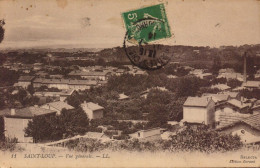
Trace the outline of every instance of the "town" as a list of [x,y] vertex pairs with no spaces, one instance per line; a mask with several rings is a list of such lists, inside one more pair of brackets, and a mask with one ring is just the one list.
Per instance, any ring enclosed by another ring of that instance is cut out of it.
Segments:
[[[20,144],[27,143],[39,143],[48,146],[58,146],[69,147],[77,149],[77,146],[70,145],[69,142],[74,141],[80,143],[93,143],[91,139],[100,144],[111,143],[123,143],[127,141],[136,140],[141,143],[147,142],[170,141],[177,150],[178,142],[182,141],[190,144],[193,140],[189,131],[193,131],[194,136],[206,134],[204,141],[198,142],[202,144],[207,141],[208,145],[213,151],[219,149],[231,150],[241,147],[242,145],[253,146],[259,145],[260,135],[260,45],[243,46],[238,50],[249,48],[243,52],[234,55],[230,53],[236,53],[237,47],[210,48],[204,47],[188,47],[182,46],[168,47],[174,58],[163,68],[153,71],[138,68],[130,63],[119,48],[107,49],[95,51],[57,51],[8,51],[1,53],[1,68],[0,112],[1,120],[0,133],[1,141],[12,140]],[[212,145],[218,143],[209,138],[215,133],[213,139],[217,142],[219,137],[231,136],[228,143],[235,144],[229,149],[217,145],[212,149]],[[186,148],[192,149],[196,147],[190,146]],[[198,146],[200,150],[204,150],[202,146]],[[178,148],[183,151],[184,146]],[[116,53],[117,57],[112,57]],[[168,146],[164,144],[164,149]]]

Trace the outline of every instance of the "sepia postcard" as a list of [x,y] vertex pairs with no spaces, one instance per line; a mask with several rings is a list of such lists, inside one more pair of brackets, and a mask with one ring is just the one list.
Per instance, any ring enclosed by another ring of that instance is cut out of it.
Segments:
[[260,0],[105,0],[0,0],[0,168],[33,167],[168,167],[260,167]]

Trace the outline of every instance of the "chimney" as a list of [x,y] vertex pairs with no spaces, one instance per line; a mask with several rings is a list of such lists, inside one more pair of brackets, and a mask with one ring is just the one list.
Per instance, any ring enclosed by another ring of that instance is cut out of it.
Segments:
[[16,114],[15,109],[11,109],[11,115],[14,116]]
[[247,66],[246,68],[246,62],[247,52],[245,52],[244,57],[244,68],[243,81],[245,84],[247,81],[247,74],[246,70]]

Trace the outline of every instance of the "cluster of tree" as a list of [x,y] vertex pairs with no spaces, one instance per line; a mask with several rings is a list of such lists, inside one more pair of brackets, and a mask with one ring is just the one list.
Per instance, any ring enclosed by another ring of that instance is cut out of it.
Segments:
[[22,88],[19,88],[17,91],[17,93],[13,93],[14,89],[13,87],[9,87],[8,89],[1,89],[0,92],[0,109],[9,108],[17,108],[26,107],[30,106],[37,105],[39,101],[39,98],[30,94],[31,90],[26,90]]
[[229,79],[228,78],[227,85],[233,89],[233,88],[240,87],[242,84],[242,82],[236,79]]
[[11,70],[4,68],[0,68],[0,87],[9,86],[11,86],[18,81],[19,75],[16,71]]
[[260,100],[260,90],[258,89],[249,90],[247,89],[243,89],[241,92],[241,96],[242,96],[248,99],[254,98],[258,100]]
[[197,151],[209,153],[212,152],[221,151],[231,151],[236,150],[242,147],[242,141],[241,143],[240,138],[238,135],[224,134],[219,133],[213,130],[209,130],[205,125],[198,126],[195,128],[188,125],[186,129],[183,131],[179,132],[176,136],[172,136],[170,141],[169,148],[172,151]]
[[43,116],[37,116],[32,119],[32,121],[29,121],[28,126],[25,130],[26,135],[29,136],[33,137],[34,141],[34,142],[38,142],[48,140],[58,140],[64,138],[71,137],[79,134],[83,134],[88,131],[89,125],[89,120],[85,112],[80,108],[76,109],[73,109],[69,110],[63,109],[61,113],[61,115]]

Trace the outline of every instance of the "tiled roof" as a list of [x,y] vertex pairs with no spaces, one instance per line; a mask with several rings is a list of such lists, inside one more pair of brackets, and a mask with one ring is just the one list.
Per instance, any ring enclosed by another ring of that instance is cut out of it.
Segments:
[[183,105],[184,106],[193,106],[202,107],[206,107],[209,103],[209,102],[211,99],[207,97],[188,97]]
[[107,75],[108,72],[98,72],[94,71],[92,72],[78,71],[73,71],[69,73],[69,75],[80,76],[103,76]]
[[20,76],[18,80],[19,81],[30,81],[35,77],[33,76]]
[[47,79],[41,78],[37,78],[32,82],[35,83],[50,84],[61,84],[76,85],[96,85],[97,83],[96,81],[84,80],[79,80],[63,79]]
[[233,98],[237,97],[239,93],[240,92],[224,92],[221,94],[228,95]]
[[247,107],[251,106],[250,105],[246,103],[244,103],[236,99],[232,99],[226,102],[228,102],[228,103],[241,109]]
[[229,97],[229,95],[223,94],[217,94],[205,93],[201,96],[208,97],[212,97],[212,100],[215,102],[223,101],[227,101]]
[[230,124],[220,128],[217,128],[221,130],[235,125],[239,123],[244,123],[252,127],[253,128],[254,128],[260,131],[260,114],[256,114],[252,115],[249,117],[242,119],[241,120]]
[[217,88],[221,90],[225,90],[230,89],[230,87],[224,84],[219,84],[217,85],[212,85],[211,88]]
[[122,93],[123,94],[119,94],[119,99],[121,100],[129,98],[130,97],[126,95]]
[[11,109],[7,109],[0,111],[0,115],[16,117],[20,117],[31,118],[35,116],[46,115],[46,114],[57,113],[53,110],[52,110],[36,107],[26,107],[28,108],[16,109],[15,110],[15,114],[13,115],[11,115]]
[[47,103],[46,105],[50,106],[60,111],[64,108],[67,109],[71,109],[75,108],[66,103],[62,101],[58,101],[56,102]]
[[92,102],[90,102],[81,104],[82,105],[93,111],[98,110],[104,109],[104,107],[100,106],[99,105]]
[[260,87],[260,81],[247,81],[247,82],[243,84],[243,86],[248,87],[256,87],[256,88]]

